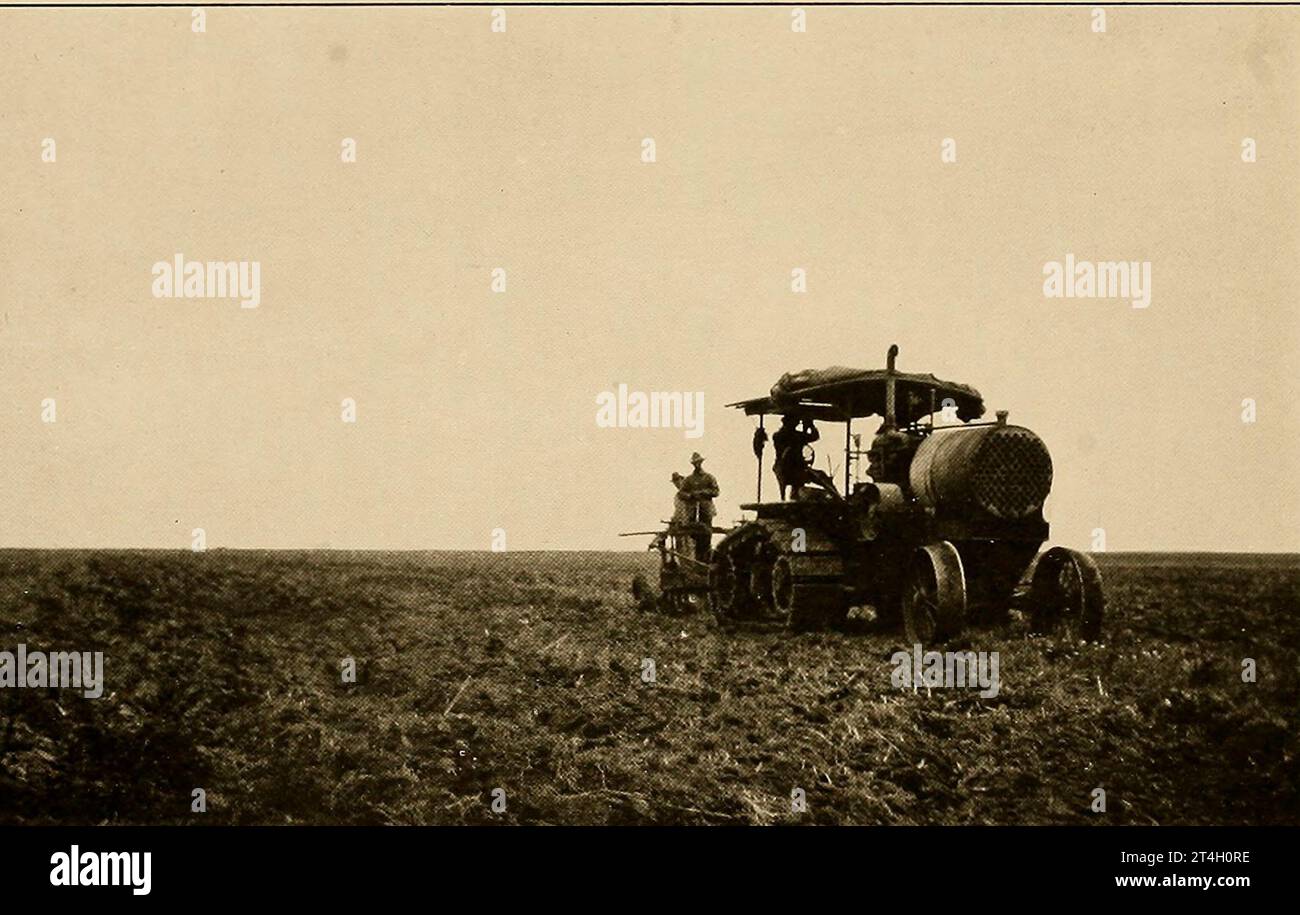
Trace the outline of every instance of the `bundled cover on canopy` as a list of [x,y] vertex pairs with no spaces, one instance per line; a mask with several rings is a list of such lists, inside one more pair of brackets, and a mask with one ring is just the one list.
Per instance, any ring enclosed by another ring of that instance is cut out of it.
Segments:
[[[835,420],[885,414],[887,370],[867,370],[838,366],[784,374],[772,387],[769,396],[730,404],[743,409],[748,415],[798,412],[820,419]],[[980,418],[985,412],[982,397],[974,387],[940,379],[931,374],[894,372],[893,377],[896,387],[896,416],[899,424],[908,425],[935,410],[942,410],[946,399],[954,402],[957,416],[964,421]]]

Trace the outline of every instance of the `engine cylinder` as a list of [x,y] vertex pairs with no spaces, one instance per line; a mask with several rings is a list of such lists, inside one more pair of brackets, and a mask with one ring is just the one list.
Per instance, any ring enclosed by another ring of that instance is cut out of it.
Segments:
[[972,509],[1001,519],[1022,519],[1039,510],[1049,493],[1052,479],[1052,462],[1046,446],[1036,434],[1024,427],[999,424],[969,428],[958,427],[935,431],[918,446],[909,469],[909,481],[915,497],[928,509],[944,513]]

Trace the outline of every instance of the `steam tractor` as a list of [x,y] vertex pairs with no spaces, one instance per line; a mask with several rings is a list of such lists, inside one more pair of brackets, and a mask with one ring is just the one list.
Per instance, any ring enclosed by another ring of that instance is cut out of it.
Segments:
[[[758,418],[754,449],[759,461],[757,501],[740,506],[755,516],[727,532],[713,550],[708,571],[709,604],[720,620],[778,621],[799,629],[839,624],[855,611],[886,624],[901,619],[909,643],[927,644],[957,637],[968,623],[991,622],[1005,616],[1020,581],[1049,534],[1041,509],[1052,485],[1053,466],[1046,446],[1032,430],[1009,423],[1005,410],[987,422],[981,393],[969,386],[895,370],[898,346],[891,346],[884,371],[835,368],[784,375],[767,395],[729,405]],[[1062,625],[1086,640],[1100,637],[1104,601],[1099,571],[1088,555],[1056,546],[1039,557],[1024,603],[1033,628],[1043,632]],[[804,434],[799,454],[777,456],[793,495],[786,501],[761,501],[767,417],[781,417],[782,426],[814,430],[818,423],[844,423],[844,476],[842,492],[828,473],[815,467],[815,452],[808,440],[829,441],[831,436]],[[853,421],[876,414],[884,419],[865,451]]]

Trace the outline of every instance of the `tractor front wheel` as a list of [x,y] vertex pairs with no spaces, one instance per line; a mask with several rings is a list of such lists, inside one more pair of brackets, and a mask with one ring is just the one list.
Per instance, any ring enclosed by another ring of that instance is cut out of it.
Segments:
[[966,583],[960,556],[951,542],[943,541],[918,549],[914,554],[904,582],[902,605],[905,632],[909,645],[924,645],[957,637],[964,629],[966,604]]
[[1062,626],[1067,634],[1091,641],[1100,640],[1104,610],[1104,597],[1100,572],[1090,555],[1062,547],[1053,547],[1040,557],[1034,571],[1029,594],[1029,604],[1032,632],[1049,633]]

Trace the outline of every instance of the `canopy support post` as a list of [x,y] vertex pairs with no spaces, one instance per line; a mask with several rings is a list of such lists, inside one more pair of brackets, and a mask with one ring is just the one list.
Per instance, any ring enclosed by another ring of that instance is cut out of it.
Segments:
[[851,438],[852,416],[846,417],[845,426],[845,472],[844,495],[846,499],[851,494],[850,489],[850,468],[852,456],[852,443]]
[[897,344],[892,344],[887,352],[886,385],[885,391],[886,397],[885,414],[883,429],[891,432],[897,430],[896,407],[895,362],[899,349]]

